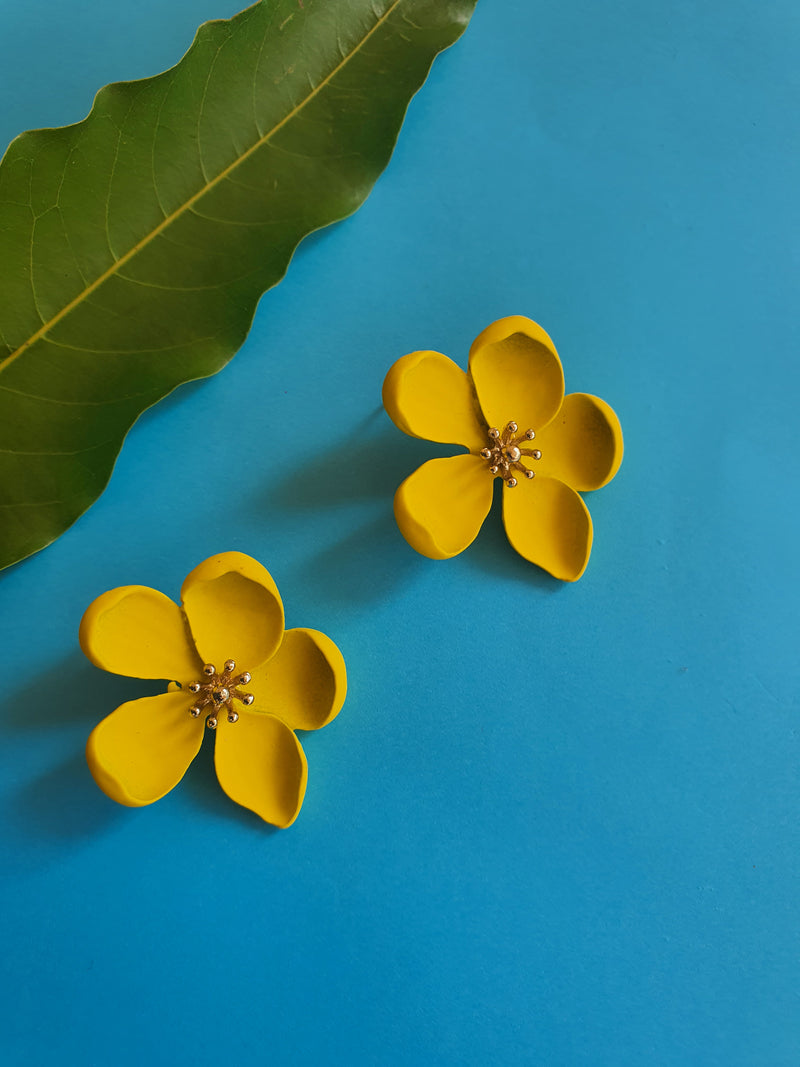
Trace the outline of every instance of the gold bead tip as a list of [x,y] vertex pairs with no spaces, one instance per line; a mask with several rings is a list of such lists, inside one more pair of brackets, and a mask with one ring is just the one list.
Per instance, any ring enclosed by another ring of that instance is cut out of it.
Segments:
[[526,470],[525,475],[526,478],[530,480],[534,478],[535,476],[535,472],[531,470]]
[[239,718],[238,712],[233,711],[228,714],[228,722],[233,724],[237,722]]
[[492,453],[489,448],[483,448],[480,453],[481,457],[487,460],[491,458]]
[[212,676],[216,673],[216,669],[214,665],[209,663],[209,664],[204,665],[203,669],[203,673],[208,676]]
[[537,449],[535,451],[534,449],[532,454],[534,459],[536,460],[540,460],[542,456],[542,454],[541,450]]
[[210,716],[206,721],[206,725],[208,729],[214,730],[217,728],[218,722],[217,718],[214,716]]
[[233,672],[236,668],[236,664],[234,660],[225,661],[224,667],[225,671],[229,673]]
[[244,685],[248,684],[251,680],[251,673],[246,671],[241,674],[237,680],[237,685]]
[[507,478],[506,485],[508,488],[513,488],[517,486],[517,481],[515,477]]
[[517,432],[518,428],[518,424],[514,421],[510,421],[507,426],[507,431],[513,434]]
[[499,429],[495,428],[491,428],[488,432],[490,437],[494,439],[498,439],[500,437],[500,433]]
[[536,435],[534,429],[528,429],[525,433],[526,438],[529,440],[534,440]]

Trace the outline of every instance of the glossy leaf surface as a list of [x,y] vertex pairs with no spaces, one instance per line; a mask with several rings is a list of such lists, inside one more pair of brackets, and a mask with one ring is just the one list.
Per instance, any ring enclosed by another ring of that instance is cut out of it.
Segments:
[[187,54],[174,68],[153,78],[107,86],[99,92],[89,117],[74,126],[29,132],[14,140],[0,165],[0,568],[22,559],[56,539],[103,491],[126,433],[141,412],[185,381],[214,374],[231,358],[247,334],[259,296],[281,278],[298,243],[306,234],[356,211],[388,161],[406,108],[438,52],[454,42],[468,23],[476,0],[263,0],[231,19],[204,24]]

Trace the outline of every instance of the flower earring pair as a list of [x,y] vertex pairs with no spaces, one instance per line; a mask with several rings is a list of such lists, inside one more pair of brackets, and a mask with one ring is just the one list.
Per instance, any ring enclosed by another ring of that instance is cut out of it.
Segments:
[[[98,786],[118,803],[137,807],[159,800],[179,782],[198,752],[207,729],[215,732],[215,767],[221,787],[233,800],[276,826],[289,827],[301,810],[307,782],[307,762],[295,730],[318,730],[338,715],[346,694],[346,670],[341,652],[327,636],[313,629],[285,629],[283,604],[271,575],[259,562],[239,552],[229,552],[208,559],[193,570],[182,585],[180,606],[158,591],[140,586],[122,587],[101,595],[86,611],[80,627],[80,645],[93,664],[111,672],[141,678],[171,680],[166,693],[125,703],[96,726],[87,743],[87,761]],[[472,543],[492,506],[494,479],[503,480],[503,517],[509,541],[521,555],[561,579],[574,581],[584,573],[592,545],[592,520],[579,492],[600,488],[614,477],[623,456],[622,434],[616,414],[602,399],[581,392],[565,395],[563,369],[552,340],[534,321],[517,315],[491,324],[472,344],[467,373],[440,352],[418,351],[398,359],[385,378],[382,399],[389,415],[405,434],[468,448],[465,454],[428,461],[404,481],[395,494],[395,515],[403,536],[416,551],[435,559],[453,557]]]

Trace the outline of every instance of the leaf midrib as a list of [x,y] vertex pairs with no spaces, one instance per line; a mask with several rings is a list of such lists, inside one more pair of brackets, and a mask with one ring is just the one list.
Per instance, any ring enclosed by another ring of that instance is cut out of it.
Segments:
[[347,64],[386,21],[403,0],[394,0],[370,29],[351,50],[314,88],[277,123],[268,131],[261,135],[254,144],[176,209],[107,269],[16,349],[0,362],[0,373],[10,365],[61,321],[160,234],[240,165],[262,147],[304,108]]

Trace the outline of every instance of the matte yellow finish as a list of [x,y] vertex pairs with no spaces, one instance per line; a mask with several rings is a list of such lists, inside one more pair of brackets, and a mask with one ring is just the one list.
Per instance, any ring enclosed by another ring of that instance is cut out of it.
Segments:
[[472,344],[469,355],[469,368],[486,425],[501,429],[513,418],[522,431],[532,427],[538,433],[558,412],[564,397],[564,376],[561,363],[552,340],[539,325],[524,316],[512,316],[498,320],[485,329]]
[[276,717],[244,711],[240,713],[239,721],[233,725],[224,720],[220,721],[215,751],[215,766],[220,785],[233,801],[253,811],[268,823],[284,828],[294,822],[302,805],[307,785],[307,761],[302,748],[293,731]]
[[199,565],[185,579],[180,593],[196,646],[204,662],[220,665],[227,659],[233,659],[242,668],[251,671],[275,653],[283,638],[284,614],[282,602],[276,586],[270,574],[258,561],[240,552],[227,552],[210,558]]
[[394,511],[399,528],[410,545],[420,553],[434,559],[450,558],[463,551],[475,539],[491,507],[493,495],[493,479],[484,460],[479,456],[469,454],[431,460],[422,465],[402,483],[395,494]]
[[[589,394],[575,393],[565,397],[563,368],[552,340],[539,325],[524,316],[511,316],[492,323],[477,337],[470,350],[468,374],[461,376],[455,364],[439,353],[415,352],[398,360],[386,376],[383,393],[386,410],[402,431],[432,440],[466,443],[472,454],[426,462],[399,486],[394,506],[397,523],[408,543],[421,554],[437,559],[453,557],[473,542],[490,508],[493,494],[490,466],[478,453],[489,444],[488,430],[494,426],[501,431],[513,420],[521,433],[530,428],[537,435],[529,447],[541,450],[541,458],[522,457],[522,464],[536,473],[529,481],[522,471],[513,471],[518,485],[503,490],[503,516],[509,541],[525,557],[562,580],[574,581],[583,574],[591,551],[593,523],[578,491],[596,490],[612,480],[623,458],[623,439],[618,417],[606,402]],[[471,443],[476,423],[481,428],[476,443]],[[470,401],[473,414],[464,411]]]
[[557,578],[567,581],[576,581],[584,573],[590,554],[593,536],[592,523],[589,511],[578,493],[557,479],[537,476],[532,483],[524,486],[526,492],[503,488],[503,516],[507,537],[516,551]]
[[183,614],[175,603],[159,591],[142,586],[125,586],[103,593],[87,609],[80,624],[79,639],[83,651],[93,664],[109,672],[147,679],[163,679],[182,678],[190,680],[202,667],[189,634]]
[[255,705],[259,710],[279,717],[292,729],[315,730],[327,725],[338,714],[345,700],[347,685],[344,659],[336,645],[324,634],[315,630],[298,628],[286,631],[281,645],[276,654],[256,671],[247,688],[256,698]]
[[[341,710],[347,689],[346,670],[341,652],[325,634],[311,629],[284,630],[282,601],[270,573],[249,556],[233,551],[210,558],[190,573],[183,585],[183,610],[158,591],[139,586],[122,587],[101,595],[85,612],[80,629],[81,646],[95,665],[135,677],[171,678],[167,693],[123,704],[96,727],[87,743],[86,756],[93,778],[106,794],[121,804],[138,807],[158,800],[178,783],[202,744],[209,707],[195,719],[187,713],[194,700],[186,685],[201,676],[203,662],[214,662],[219,670],[227,658],[236,659],[239,670],[249,670],[253,678],[245,688],[257,698],[249,709],[237,702],[238,722],[229,724],[226,711],[218,715],[215,758],[219,780],[230,797],[276,825],[287,826],[296,818],[305,794],[307,771],[305,757],[293,729],[315,730],[329,723]],[[199,653],[188,638],[191,633],[197,636]]]
[[165,795],[181,780],[202,744],[205,727],[204,718],[194,719],[187,714],[187,693],[173,692],[139,699],[123,704],[98,724],[89,737],[86,748],[86,759],[95,781],[110,798],[125,806],[136,807],[153,803]]
[[446,356],[434,351],[418,351],[402,357],[393,364],[385,378],[383,388],[383,403],[392,420],[408,435],[442,443],[460,444],[476,452],[485,444],[485,427],[477,409],[472,383],[468,375]]
[[566,396],[557,417],[538,433],[535,444],[542,450],[542,458],[536,467],[536,471],[559,479],[578,491],[589,491],[598,489],[609,483],[617,472],[623,457],[623,443],[621,427],[616,414],[605,401],[597,397],[582,393],[573,393]]

